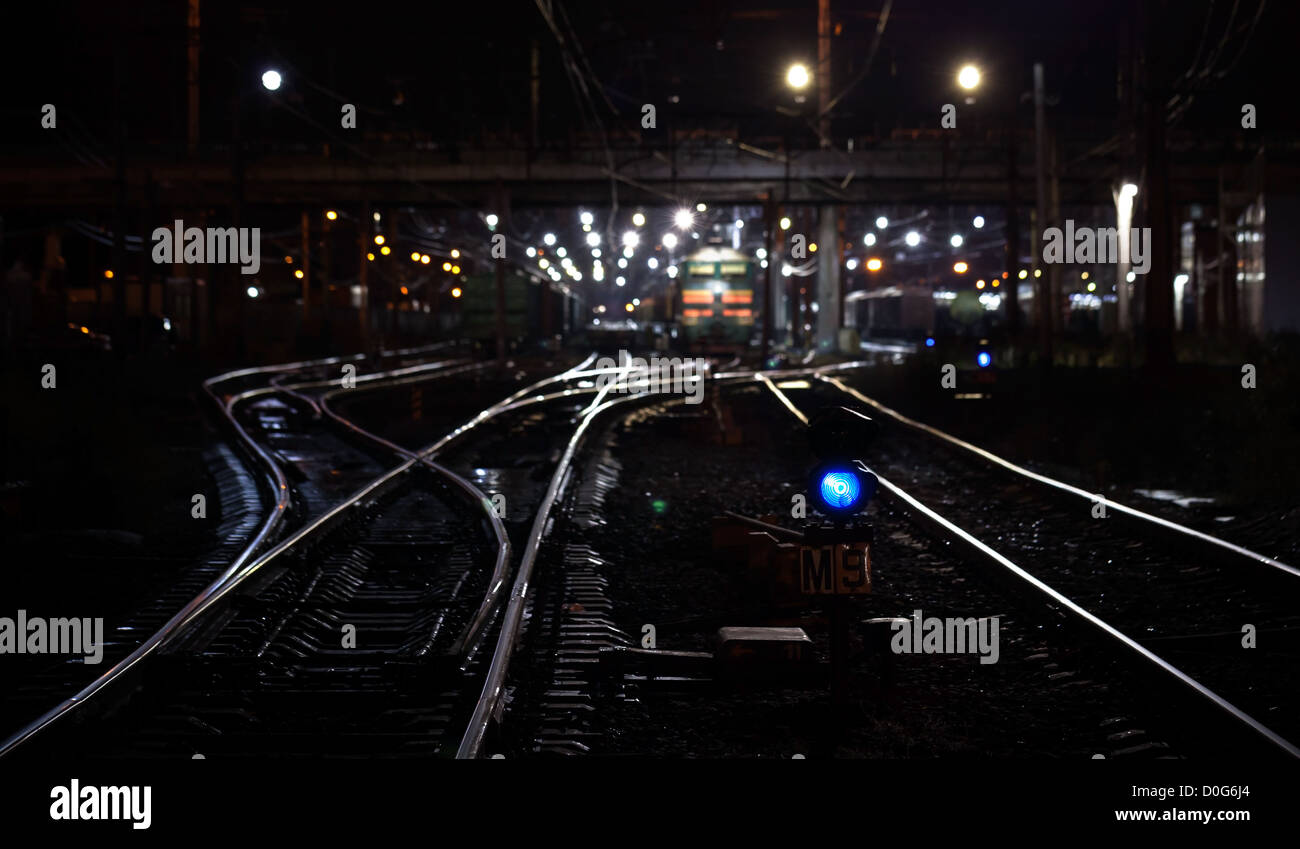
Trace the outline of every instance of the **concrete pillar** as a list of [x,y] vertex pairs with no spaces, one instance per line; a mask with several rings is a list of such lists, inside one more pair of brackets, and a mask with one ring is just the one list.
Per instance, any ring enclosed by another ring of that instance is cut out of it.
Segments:
[[839,246],[840,227],[838,221],[839,205],[824,205],[819,208],[817,232],[817,294],[818,312],[816,326],[816,347],[819,352],[826,353],[837,351],[841,311],[841,266]]

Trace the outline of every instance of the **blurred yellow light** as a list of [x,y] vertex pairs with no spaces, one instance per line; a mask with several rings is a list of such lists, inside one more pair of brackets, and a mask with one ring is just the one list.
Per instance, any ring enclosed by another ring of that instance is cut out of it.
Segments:
[[992,285],[995,289],[996,288],[1000,286],[1000,280],[996,279],[992,280]]
[[625,310],[628,312],[633,312],[634,308],[633,304],[629,303],[625,304]]
[[462,294],[462,290],[458,287],[454,287],[456,288],[451,289],[451,294],[453,298],[460,298]]
[[959,261],[954,264],[953,269],[957,274],[963,274],[967,272],[968,268],[968,264],[963,261]]
[[293,257],[289,255],[286,255],[284,259],[287,264],[292,264],[293,261]]
[[392,250],[387,246],[383,246],[381,249],[381,254],[386,256],[390,254]]
[[960,86],[967,91],[972,90],[979,85],[981,78],[981,74],[978,68],[969,64],[962,67],[959,72],[957,79]]
[[790,217],[781,217],[779,224],[781,230],[787,230],[791,227],[792,223]]
[[815,243],[810,243],[808,247],[810,252],[814,252],[814,254],[817,250],[817,244]]
[[1041,269],[1035,269],[1033,273],[1033,277],[1037,278],[1041,277],[1042,272]]
[[1021,268],[1018,275],[1019,279],[1025,279],[1027,276],[1027,271]]
[[1085,271],[1081,273],[1081,279],[1086,280],[1089,278],[1089,272]]
[[408,287],[404,286],[400,287],[400,289],[401,295],[408,295],[409,293]]
[[456,265],[453,265],[451,271],[454,274],[460,274],[461,270],[460,266]]
[[878,258],[873,257],[867,260],[866,266],[869,271],[875,272],[881,270],[883,262]]
[[452,267],[450,262],[444,262],[442,265],[442,270],[445,272],[450,272]]
[[450,255],[453,259],[460,258],[460,251],[457,249],[452,249]]
[[374,243],[378,245],[384,245],[385,241],[385,237],[381,234],[377,234],[374,238]]
[[796,89],[801,89],[807,86],[811,79],[811,75],[807,67],[800,63],[795,63],[790,66],[787,71],[786,78],[787,84]]
[[89,334],[89,330],[86,326],[82,326],[81,325],[80,330],[83,334]]
[[981,290],[985,288],[985,280],[978,280],[976,284],[976,288]]
[[419,261],[421,256],[419,252],[412,252],[410,255],[411,260],[417,262]]
[[426,254],[420,256],[420,262],[423,264],[429,264],[431,260],[430,256]]
[[367,253],[367,257],[368,261],[374,261],[375,257],[376,256],[372,253]]
[[294,271],[294,276],[299,279],[304,278],[304,272],[300,269]]
[[337,219],[338,216],[336,211],[332,210],[328,210],[326,214],[327,219],[332,221]]
[[105,279],[111,279],[114,277],[114,273],[110,268],[109,270],[105,270],[104,275]]

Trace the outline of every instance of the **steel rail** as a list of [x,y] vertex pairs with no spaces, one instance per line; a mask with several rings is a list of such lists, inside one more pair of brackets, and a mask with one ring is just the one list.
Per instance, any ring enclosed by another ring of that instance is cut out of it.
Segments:
[[1300,569],[1262,554],[1181,524],[1102,497],[1056,479],[1032,471],[929,425],[913,420],[852,388],[837,378],[818,373],[817,378],[907,426],[921,431],[971,453],[982,459],[1023,477],[1092,502],[1103,504],[1105,508],[1196,539],[1291,577],[1300,577]]
[[[553,398],[592,392],[597,396],[583,412],[552,475],[547,491],[536,513],[525,548],[522,554],[492,659],[483,688],[457,752],[456,759],[472,759],[478,757],[492,719],[501,706],[507,672],[519,635],[523,612],[531,587],[533,568],[544,537],[552,525],[551,511],[569,481],[572,461],[587,430],[599,415],[614,406],[653,398],[660,393],[638,392],[610,401],[603,401],[605,395],[618,390],[627,391],[642,383],[649,384],[650,378],[629,381],[625,378],[598,389],[578,389],[518,402],[511,406],[522,406]],[[616,369],[621,372],[635,371],[629,366]],[[704,380],[704,376],[691,376],[687,380]],[[594,371],[608,373],[608,368]]]
[[[1293,757],[1300,758],[1300,748],[1192,677],[1033,575],[997,551],[924,504],[884,477],[875,473],[882,487],[915,514],[973,549],[1030,587],[1045,600],[1066,610],[1092,628],[1120,645],[1136,659],[1170,679],[1175,684],[1195,694],[1254,734]],[[760,379],[800,421],[807,425],[808,417],[774,384],[760,375]]]
[[[230,379],[259,373],[259,369],[244,369],[207,378],[202,388],[236,433],[240,446],[247,451],[263,466],[272,491],[274,506],[252,539],[217,578],[130,653],[77,692],[16,731],[0,743],[1,758],[77,709],[173,639],[257,567],[285,548],[281,545],[253,561],[253,557],[279,528],[291,504],[290,489],[284,473],[266,450],[238,423],[233,411],[240,395],[224,403],[213,387]],[[277,372],[345,360],[340,357],[267,367],[264,371]]]

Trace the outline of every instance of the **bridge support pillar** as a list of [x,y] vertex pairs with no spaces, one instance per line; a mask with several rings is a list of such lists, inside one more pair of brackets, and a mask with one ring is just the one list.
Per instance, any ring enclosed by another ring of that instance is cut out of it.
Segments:
[[837,205],[823,205],[819,209],[817,232],[817,287],[816,346],[819,353],[829,353],[839,351],[839,330],[842,324],[842,277],[840,239],[840,220],[841,207]]

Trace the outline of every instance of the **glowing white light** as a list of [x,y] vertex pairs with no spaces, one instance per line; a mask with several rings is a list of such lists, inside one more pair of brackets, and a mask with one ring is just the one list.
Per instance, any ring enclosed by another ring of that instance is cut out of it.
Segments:
[[851,271],[856,269],[858,265],[858,262],[856,258],[849,258],[846,262],[846,268]]
[[699,212],[703,212],[707,210],[707,204],[701,202],[696,205],[696,210]]
[[249,286],[246,291],[249,298],[255,298],[259,296],[259,292],[258,288],[254,286]]
[[667,273],[670,278],[676,278],[678,272],[678,268],[674,265],[670,265],[667,269]]
[[261,81],[264,87],[270,91],[276,91],[281,87],[282,77],[278,71],[272,69],[266,71],[262,74]]
[[580,222],[584,225],[591,225],[594,221],[594,217],[592,213],[587,211],[580,212]]
[[889,223],[888,218],[884,216],[881,216],[876,219],[876,227],[882,230],[887,228]]
[[810,74],[808,68],[802,64],[797,63],[790,66],[787,71],[786,78],[787,84],[796,89],[801,89],[807,86],[810,80]]
[[594,232],[592,232],[587,234],[586,241],[589,246],[594,247],[600,244],[600,235]]
[[564,258],[567,254],[567,250],[563,247],[559,247],[556,251],[557,256]]
[[961,247],[964,241],[962,236],[958,234],[953,234],[950,239],[950,244],[954,247]]
[[961,87],[969,91],[975,88],[979,85],[981,77],[980,71],[973,65],[966,65],[961,68],[958,75],[958,82]]
[[643,213],[639,212],[634,214],[632,219],[634,226],[639,227],[643,226],[645,223],[645,217]]
[[756,257],[760,259],[765,259],[767,256],[767,252],[765,248],[759,248],[756,252]]
[[983,216],[975,216],[972,223],[975,228],[979,229],[983,227],[985,223],[985,220]]
[[1138,192],[1138,187],[1132,183],[1125,183],[1121,188],[1121,196],[1131,198],[1135,196]]
[[864,245],[869,247],[876,245],[877,238],[874,233],[866,233],[863,239]]
[[654,257],[650,257],[647,261],[647,266],[652,270],[657,269],[658,265],[658,260]]
[[489,228],[494,228],[498,225],[499,220],[498,216],[494,214],[488,214],[485,218],[485,222]]
[[594,248],[591,252],[593,258],[600,258],[602,254],[601,250],[598,248]]
[[905,237],[905,243],[910,247],[915,247],[919,244],[921,237],[919,233],[915,231],[909,231]]
[[526,251],[527,257],[531,258],[535,257],[537,253],[535,247],[529,246]]
[[791,276],[793,272],[793,268],[789,264],[785,264],[782,268],[782,275],[786,277]]
[[737,219],[735,222],[735,227],[738,229],[742,229],[744,226],[744,221],[741,219]]
[[674,223],[679,229],[684,230],[690,229],[694,223],[694,217],[690,210],[682,208],[678,210],[674,215]]
[[628,257],[620,257],[617,262],[619,268],[624,268],[624,269],[628,267]]
[[551,233],[546,233],[543,238],[544,243],[548,246],[553,246],[556,242],[556,238],[555,234]]
[[628,231],[623,234],[622,243],[625,248],[635,248],[639,243],[639,235],[634,231]]
[[626,282],[625,278],[621,276],[616,278],[616,282],[617,286],[621,287],[625,286]]
[[678,240],[676,235],[670,232],[665,234],[664,234],[661,241],[664,246],[670,250],[674,249],[678,245]]

